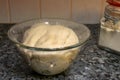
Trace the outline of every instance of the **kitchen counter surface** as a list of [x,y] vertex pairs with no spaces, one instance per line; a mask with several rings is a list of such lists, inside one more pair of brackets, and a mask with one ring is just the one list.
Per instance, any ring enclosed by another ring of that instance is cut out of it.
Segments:
[[19,52],[14,44],[8,39],[7,34],[6,34],[8,30],[12,25],[2,24],[0,26],[0,80],[120,80],[120,55],[117,55],[113,53],[108,52],[97,47],[97,42],[99,31],[99,26],[101,25],[97,24],[87,25],[90,30],[91,30],[91,34],[92,34],[88,42],[79,54],[71,66],[65,71],[64,72],[54,76],[45,76],[38,74],[30,69],[27,65],[24,60],[21,56],[20,52]]

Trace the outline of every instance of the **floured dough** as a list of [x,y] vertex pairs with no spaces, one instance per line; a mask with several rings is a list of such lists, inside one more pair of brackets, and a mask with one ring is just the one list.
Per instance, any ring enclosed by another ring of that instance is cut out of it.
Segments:
[[73,30],[66,27],[60,25],[56,25],[42,24],[39,23],[39,24],[32,25],[34,26],[32,27],[27,31],[25,33],[23,42],[24,42],[23,44],[33,47],[48,48],[59,48],[72,45],[78,43],[79,41],[76,35],[73,31]]

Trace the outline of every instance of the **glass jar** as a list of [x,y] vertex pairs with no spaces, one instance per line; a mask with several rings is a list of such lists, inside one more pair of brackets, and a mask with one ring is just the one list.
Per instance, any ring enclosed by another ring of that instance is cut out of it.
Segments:
[[101,27],[100,32],[98,45],[102,48],[108,51],[114,51],[118,53],[120,53],[120,0],[107,0],[108,5],[105,7],[104,16],[101,20]]

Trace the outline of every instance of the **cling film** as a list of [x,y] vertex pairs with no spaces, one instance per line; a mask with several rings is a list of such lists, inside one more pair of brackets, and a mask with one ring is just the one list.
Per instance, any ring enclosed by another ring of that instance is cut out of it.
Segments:
[[104,14],[104,25],[102,27],[106,28],[107,31],[115,31],[120,32],[120,15],[116,14],[118,13],[112,12],[106,9],[105,13]]
[[115,31],[120,32],[120,21],[119,21],[116,23],[115,23],[111,20],[106,20],[108,21],[104,21],[104,25],[101,26],[105,28],[106,28],[107,31]]
[[110,9],[112,10],[106,9],[109,7],[106,7],[104,14],[104,16],[106,20],[106,21],[111,20],[112,20],[115,25],[118,21],[120,21],[120,11],[118,11],[113,8]]

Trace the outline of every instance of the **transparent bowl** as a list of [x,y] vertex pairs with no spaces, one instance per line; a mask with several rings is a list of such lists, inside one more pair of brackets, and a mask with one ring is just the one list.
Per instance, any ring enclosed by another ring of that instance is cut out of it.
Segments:
[[[28,63],[31,68],[35,71],[41,74],[46,75],[52,75],[60,73],[67,69],[73,61],[79,52],[81,48],[86,42],[88,39],[90,35],[90,31],[89,30],[85,25],[76,23],[76,22],[71,21],[67,20],[59,19],[37,19],[35,20],[31,20],[20,23],[13,26],[8,32],[8,36],[16,45],[21,52],[24,57]],[[23,38],[25,31],[29,29],[33,24],[38,24],[36,23],[41,23],[55,25],[62,25],[72,29],[76,34],[78,36],[79,42],[79,43],[73,45],[67,46],[60,48],[45,48],[31,47],[23,44]]]

